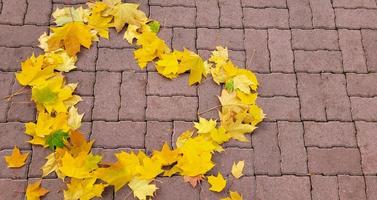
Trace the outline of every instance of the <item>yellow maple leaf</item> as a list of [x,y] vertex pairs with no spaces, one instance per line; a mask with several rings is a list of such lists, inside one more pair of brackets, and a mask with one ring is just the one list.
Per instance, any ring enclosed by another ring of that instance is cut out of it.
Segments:
[[48,44],[48,48],[51,52],[58,49],[64,47],[70,56],[75,56],[80,50],[80,45],[81,45],[89,49],[92,43],[92,34],[88,26],[81,22],[70,22],[61,27],[51,28],[53,33],[47,42]]
[[242,176],[243,176],[243,171],[245,163],[245,161],[243,160],[241,161],[240,161],[236,163],[234,162],[232,167],[231,172],[234,177],[238,179]]
[[215,129],[217,124],[215,120],[209,119],[211,120],[204,119],[206,118],[199,117],[199,122],[194,122],[194,126],[198,131],[198,133],[208,133],[212,131],[214,129]]
[[26,191],[26,200],[40,200],[41,197],[45,195],[49,192],[47,189],[41,187],[41,180],[39,180],[31,184],[28,184]]
[[153,151],[152,159],[156,160],[164,166],[170,165],[177,161],[178,157],[178,151],[176,150],[171,150],[168,144],[165,142],[161,150],[162,151]]
[[180,66],[181,64],[181,68],[180,70],[182,73],[188,70],[190,70],[189,81],[189,85],[192,85],[196,83],[200,83],[202,78],[202,76],[206,76],[207,74],[206,70],[205,69],[205,65],[203,60],[200,56],[193,52],[186,49],[185,48],[182,54],[181,61]]
[[230,193],[229,195],[231,196],[224,198],[220,199],[222,200],[243,200],[242,195],[241,196],[238,192],[234,191],[230,191],[229,193]]
[[123,37],[128,43],[133,44],[134,39],[138,38],[138,37],[141,33],[138,32],[138,29],[141,27],[134,25],[128,25],[126,32],[124,33],[124,37]]
[[179,59],[180,53],[181,52],[175,51],[174,52],[166,54],[162,54],[160,58],[156,63],[156,68],[159,73],[167,78],[171,79],[176,78],[179,74],[178,72],[180,67],[179,63]]
[[50,154],[46,157],[47,162],[46,160],[46,163],[42,166],[41,170],[42,168],[42,177],[44,177],[57,170],[58,170],[58,162],[56,158],[55,152]]
[[79,179],[92,177],[92,176],[91,172],[96,169],[98,168],[98,163],[102,160],[101,156],[95,156],[91,154],[81,153],[76,157],[72,157],[72,155],[68,152],[66,152],[61,160],[61,165],[59,168],[60,172],[61,170],[62,175],[70,177]]
[[[217,143],[217,144],[221,144],[228,141],[231,137],[231,135],[230,134],[226,132],[225,128],[221,126],[222,127],[220,127],[216,129],[211,130],[209,135],[213,141]],[[218,148],[217,151],[222,151],[222,148]]]
[[68,114],[68,122],[67,120],[68,125],[72,130],[76,130],[76,129],[80,128],[82,119],[84,115],[85,114],[79,114],[77,110],[78,109],[73,106],[71,107],[70,108]]
[[226,185],[226,181],[220,172],[219,172],[217,176],[214,176],[212,175],[208,177],[208,181],[211,186],[209,189],[209,190],[217,192],[221,192],[224,189]]
[[81,6],[77,8],[69,7],[61,8],[63,9],[58,8],[52,13],[52,17],[53,16],[55,20],[54,21],[58,27],[68,23],[73,22],[83,22],[83,23],[88,21],[88,17],[90,13],[90,10],[88,9],[83,9]]
[[32,122],[29,122],[25,124],[25,133],[31,136],[35,136],[43,138],[50,135],[54,132],[58,130],[61,130],[65,132],[68,132],[70,128],[69,128],[67,123],[68,117],[66,113],[59,113],[52,117],[49,113],[45,112],[39,112],[38,115],[37,121],[36,123]]
[[153,197],[155,191],[158,189],[155,184],[150,184],[150,181],[145,180],[136,178],[133,178],[128,184],[128,185],[133,192],[134,196],[135,197],[136,197],[140,200],[146,200],[148,196],[149,197]]
[[81,153],[89,154],[92,146],[94,142],[94,140],[88,142],[84,136],[80,131],[76,130],[70,132],[70,142],[67,144],[66,145],[69,150],[70,153],[75,157],[79,155]]
[[227,90],[223,89],[220,98],[219,96],[219,100],[222,106],[222,112],[235,112],[237,113],[248,108],[248,105],[243,104],[237,96],[236,92],[228,92]]
[[106,39],[109,39],[109,27],[111,27],[114,25],[110,22],[112,21],[112,17],[105,17],[103,16],[99,13],[91,13],[93,14],[88,17],[88,27],[97,31],[99,36],[100,36]]
[[251,90],[250,87],[252,83],[248,78],[246,75],[241,75],[243,74],[233,77],[233,79],[234,89],[238,89],[243,92],[247,94],[250,94]]
[[17,168],[21,167],[25,165],[25,162],[29,154],[28,152],[23,154],[20,152],[19,148],[15,146],[13,149],[12,154],[9,156],[4,156],[5,161],[6,161],[8,169],[9,168]]
[[45,54],[45,61],[47,65],[51,65],[53,66],[55,70],[63,72],[68,72],[76,68],[75,64],[77,60],[77,57],[75,56],[69,56],[67,52],[66,51],[62,49],[58,49],[58,50],[51,52]]
[[155,161],[148,157],[145,157],[142,161],[142,165],[139,166],[138,171],[140,174],[140,176],[138,176],[142,179],[149,180],[155,179],[154,178],[163,172],[161,163]]
[[68,184],[67,185],[67,190],[64,191],[64,199],[67,200],[89,200],[95,197],[101,198],[103,193],[104,189],[107,185],[102,183],[96,184],[95,183],[97,179],[95,178],[80,179],[72,178],[70,183]]
[[119,32],[120,32],[126,24],[133,25],[140,27],[148,22],[148,18],[146,17],[145,13],[139,10],[138,9],[139,5],[138,4],[130,3],[121,3],[114,6],[110,14],[115,17],[114,18],[114,25],[118,33]]

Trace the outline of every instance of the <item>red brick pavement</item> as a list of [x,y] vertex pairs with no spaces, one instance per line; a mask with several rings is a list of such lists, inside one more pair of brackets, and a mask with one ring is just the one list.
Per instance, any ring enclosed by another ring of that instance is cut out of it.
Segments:
[[[245,177],[235,181],[229,176],[230,189],[240,191],[246,200],[377,200],[377,43],[377,5],[376,0],[131,0],[141,3],[141,9],[162,23],[161,36],[170,46],[179,49],[185,47],[195,50],[205,58],[216,45],[226,45],[230,50],[230,57],[240,66],[255,71],[261,83],[259,102],[268,117],[253,134],[250,143],[228,142],[225,153],[214,156],[218,166],[213,170],[228,175],[233,161],[246,160]],[[173,144],[181,132],[192,126],[191,121],[197,120],[197,113],[219,104],[216,98],[221,89],[209,80],[199,86],[187,87],[187,75],[172,81],[161,78],[150,65],[147,70],[140,70],[132,57],[132,47],[122,40],[122,36],[111,31],[111,41],[102,40],[90,50],[83,50],[79,57],[78,70],[67,75],[69,81],[76,81],[80,83],[76,92],[85,98],[79,105],[79,110],[85,113],[83,129],[91,139],[95,139],[94,151],[103,155],[105,161],[112,161],[114,151],[133,149],[151,151],[157,148],[165,141]],[[0,96],[5,96],[18,89],[13,73],[19,69],[19,63],[33,52],[39,53],[37,39],[49,26],[53,9],[68,4],[78,6],[86,0],[0,0]],[[23,192],[28,182],[41,175],[40,168],[48,151],[38,147],[32,147],[25,142],[28,138],[23,133],[23,123],[35,119],[34,107],[26,102],[31,98],[27,93],[16,97],[12,102],[1,102],[0,110],[0,200],[23,199]],[[207,200],[218,199],[224,195],[209,192],[206,182],[200,187],[192,189],[178,177],[168,178],[159,178],[156,199]],[[32,152],[26,166],[16,170],[6,169],[3,157],[14,145],[18,145],[24,152]],[[62,199],[62,184],[55,176],[50,176],[41,183],[51,191],[45,199]],[[123,199],[130,191],[125,188],[115,194],[110,188],[105,192],[104,199]],[[203,116],[217,118],[217,112],[210,112]]]

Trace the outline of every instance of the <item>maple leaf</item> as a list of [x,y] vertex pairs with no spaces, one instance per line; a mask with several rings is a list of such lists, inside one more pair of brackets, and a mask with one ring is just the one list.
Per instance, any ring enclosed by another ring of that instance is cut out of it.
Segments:
[[45,63],[53,66],[55,70],[63,72],[68,72],[76,68],[75,63],[77,61],[77,57],[75,56],[72,57],[68,55],[68,54],[65,50],[61,49],[58,49],[58,50],[51,52],[45,54]]
[[114,18],[114,25],[118,33],[119,32],[120,32],[126,24],[133,25],[140,27],[148,22],[148,18],[146,17],[145,13],[139,10],[138,9],[139,5],[138,4],[128,3],[122,3],[114,6],[110,14],[115,17]]
[[211,120],[204,119],[206,118],[199,117],[199,122],[194,122],[194,126],[198,131],[198,133],[208,133],[212,131],[214,129],[215,129],[217,124],[215,120],[209,119]]
[[136,178],[133,178],[128,184],[128,185],[133,192],[134,196],[135,197],[136,197],[140,200],[146,200],[148,196],[149,197],[153,197],[155,191],[158,189],[155,184],[150,184],[150,181],[145,180]]
[[35,57],[33,53],[33,55],[25,61],[21,63],[21,71],[16,73],[16,78],[21,85],[26,86],[26,85],[33,86],[42,84],[46,80],[55,75],[54,70],[54,66],[50,66],[46,67],[44,64],[44,56],[42,55]]
[[217,176],[214,176],[212,175],[208,177],[208,181],[211,186],[209,189],[209,190],[217,192],[221,192],[224,189],[226,185],[226,181],[220,172],[219,172]]
[[9,156],[4,156],[5,161],[6,161],[8,169],[9,168],[19,168],[25,165],[25,162],[29,154],[28,152],[23,154],[20,152],[19,148],[15,146],[13,149],[12,154]]
[[242,195],[241,196],[238,192],[234,191],[230,191],[230,196],[225,198],[220,199],[223,200],[243,200]]
[[190,183],[190,185],[194,188],[195,188],[197,184],[204,180],[204,176],[203,175],[199,175],[194,177],[186,176],[183,177],[184,181]]
[[193,131],[188,130],[188,131],[183,132],[177,139],[176,141],[176,145],[178,148],[182,147],[187,140],[193,136]]
[[82,119],[84,115],[85,114],[79,114],[77,110],[78,109],[73,106],[69,109],[68,118],[68,122],[67,120],[68,125],[72,130],[76,130],[76,129],[80,128]]
[[147,24],[150,28],[151,31],[155,33],[158,33],[160,29],[160,23],[157,21],[152,21]]
[[48,49],[51,51],[59,49],[59,48],[64,47],[70,56],[75,56],[80,50],[80,45],[81,45],[89,49],[92,43],[92,35],[88,26],[81,22],[70,22],[61,27],[51,28],[53,33],[47,42],[48,44]]
[[250,94],[251,90],[250,91],[250,86],[252,83],[253,82],[249,80],[246,75],[244,75],[240,74],[242,75],[238,75],[234,77],[233,78],[233,87],[234,89],[238,89],[243,92],[247,94]]
[[232,167],[231,172],[234,177],[238,179],[242,176],[243,176],[243,172],[242,174],[244,167],[245,163],[243,159],[242,161],[240,161],[236,163],[234,162]]
[[190,70],[189,81],[189,85],[192,85],[196,83],[200,83],[202,78],[202,76],[206,76],[206,73],[203,59],[198,55],[193,52],[186,49],[184,49],[182,56],[180,65],[182,66],[183,70],[180,71],[186,71],[186,67],[187,68]]
[[99,36],[100,36],[106,39],[109,39],[109,27],[112,27],[113,25],[111,22],[113,18],[111,17],[104,17],[100,14],[98,13],[91,13],[93,14],[88,17],[88,27],[97,31]]
[[240,91],[236,91],[236,96],[240,99],[243,104],[252,105],[252,104],[256,104],[256,100],[258,95],[258,93],[253,93],[247,94]]
[[64,143],[67,139],[68,137],[68,133],[61,130],[58,130],[50,135],[46,138],[46,142],[51,150],[53,150],[57,148],[61,148],[64,147]]
[[61,165],[59,169],[64,176],[66,176],[79,179],[92,177],[92,176],[91,172],[96,169],[98,168],[98,163],[102,160],[101,156],[95,156],[91,154],[81,153],[76,157],[72,157],[70,153],[66,152],[61,160]]
[[226,63],[229,59],[228,53],[228,49],[221,46],[216,46],[216,50],[212,51],[212,54],[210,58],[209,57],[209,61],[213,62],[217,65],[222,65]]
[[174,52],[166,54],[161,55],[160,59],[156,62],[156,68],[159,73],[167,78],[168,78],[172,79],[177,77],[179,75],[179,71],[178,73],[180,67],[179,60],[180,56],[180,52],[176,51],[174,51]]
[[28,184],[26,191],[26,200],[40,200],[41,197],[45,195],[49,192],[47,189],[41,187],[41,180],[39,180],[31,184]]
[[44,177],[48,175],[54,171],[58,170],[58,162],[56,158],[55,152],[50,154],[46,157],[47,162],[46,160],[46,162],[42,167],[42,177]]
[[177,161],[179,152],[176,150],[171,150],[168,144],[165,142],[161,150],[162,151],[153,151],[152,159],[157,160],[161,165],[166,166],[170,165]]
[[243,104],[237,96],[236,92],[228,92],[227,90],[223,89],[220,98],[219,96],[219,100],[222,106],[222,112],[235,112],[237,113],[243,110],[248,108],[248,105]]
[[101,184],[95,184],[95,183],[97,179],[96,178],[78,179],[72,178],[70,184],[67,184],[67,190],[64,191],[64,199],[67,200],[88,200],[97,197],[101,198],[103,193],[104,189],[107,185],[105,184],[99,183]]
[[70,143],[67,144],[67,147],[72,155],[74,156],[78,156],[81,153],[89,154],[92,146],[94,142],[94,140],[88,142],[85,138],[83,134],[79,131],[77,130],[73,130],[75,131],[71,131],[70,138]]
[[156,162],[150,158],[148,157],[146,157],[142,159],[142,165],[139,166],[138,171],[140,173],[140,177],[141,179],[150,180],[154,178],[163,172],[161,163]]
[[59,8],[56,9],[52,14],[55,20],[53,21],[55,22],[57,26],[61,26],[71,22],[83,22],[83,23],[88,21],[88,17],[90,13],[90,10],[88,9],[83,9],[81,6],[77,8],[76,9],[72,7],[66,7],[61,9]]

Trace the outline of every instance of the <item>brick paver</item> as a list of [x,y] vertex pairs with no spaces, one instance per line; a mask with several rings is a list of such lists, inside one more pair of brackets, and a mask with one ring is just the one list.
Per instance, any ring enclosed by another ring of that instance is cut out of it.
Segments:
[[[178,49],[187,48],[197,52],[206,59],[217,45],[228,46],[230,58],[239,66],[256,72],[260,85],[258,102],[266,114],[266,120],[256,130],[246,143],[231,141],[224,145],[225,152],[213,156],[217,165],[211,172],[221,171],[229,182],[227,189],[239,191],[248,200],[377,200],[377,114],[377,4],[375,0],[143,0],[131,0],[141,4],[140,8],[152,18],[161,21],[160,37],[165,40],[168,46]],[[77,64],[78,69],[67,74],[68,82],[80,82],[76,91],[84,100],[77,105],[80,112],[85,112],[82,128],[89,138],[95,140],[93,152],[101,154],[107,162],[114,161],[113,153],[122,150],[141,150],[149,153],[167,143],[174,146],[177,138],[181,133],[192,128],[192,121],[198,120],[198,114],[218,105],[221,87],[209,79],[198,85],[188,87],[188,74],[171,81],[160,76],[152,65],[141,71],[133,57],[133,47],[123,40],[123,35],[110,30],[110,40],[102,39],[90,49],[82,49]],[[81,6],[87,0],[0,0],[0,98],[4,97],[22,88],[14,81],[14,73],[20,69],[20,63],[33,53],[38,54],[42,52],[38,47],[38,37],[49,28],[53,9],[67,5]],[[23,199],[26,183],[37,180],[41,175],[41,167],[50,151],[40,147],[30,146],[26,141],[30,139],[24,132],[22,123],[35,120],[35,106],[30,101],[30,92],[26,92],[0,104],[0,199]],[[225,192],[215,193],[208,191],[209,185],[205,182],[199,187],[193,189],[179,177],[158,178],[156,199],[211,200],[225,197]],[[31,154],[26,165],[19,169],[8,169],[2,157],[10,152],[14,145]],[[62,199],[64,186],[54,173],[42,180],[42,185],[51,191],[45,199]],[[103,199],[134,199],[126,187],[116,193],[110,188],[105,191]],[[230,174],[231,165],[238,160],[245,160],[244,177],[235,181]],[[219,120],[215,109],[200,116]]]

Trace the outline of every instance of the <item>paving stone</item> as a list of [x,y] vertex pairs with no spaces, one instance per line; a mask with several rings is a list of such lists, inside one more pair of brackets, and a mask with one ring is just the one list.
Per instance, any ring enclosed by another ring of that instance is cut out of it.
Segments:
[[356,133],[354,124],[350,122],[344,122],[331,121],[327,122],[304,122],[305,132],[305,142],[306,146],[327,147],[334,147],[338,146],[349,147],[356,147]]
[[254,153],[253,149],[244,149],[231,147],[229,148],[225,148],[224,152],[217,153],[213,155],[213,160],[216,164],[212,171],[213,174],[217,174],[219,171],[222,175],[227,176],[231,174],[231,172],[233,164],[243,160],[245,162],[245,166],[243,172],[244,176],[250,176],[254,175]]
[[336,175],[342,174],[353,175],[361,175],[361,164],[360,151],[356,148],[352,148],[336,147],[328,149],[323,149],[315,147],[307,147],[308,157],[308,161],[309,173],[313,174]]
[[306,175],[307,173],[307,159],[306,150],[304,144],[304,130],[301,122],[278,122],[278,136],[279,146],[281,154],[281,169],[283,174],[287,174]]
[[184,27],[193,28],[195,27],[196,17],[196,10],[195,8],[185,7],[168,7],[150,6],[150,18],[154,19],[160,22],[161,22],[162,26],[165,27]]
[[[189,86],[188,81],[188,74],[183,74],[176,78],[172,80],[167,79],[160,75],[159,73],[155,72],[149,72],[148,74],[147,91],[146,90],[147,95],[166,96],[196,96],[197,94],[196,90],[196,86]],[[207,81],[210,82],[210,80]]]
[[339,50],[338,38],[338,34],[336,30],[325,30],[321,29],[307,30],[301,30],[293,29],[292,32],[292,45],[293,49],[298,50],[296,49],[303,50]]
[[146,15],[148,18],[149,14],[149,0],[129,0],[125,3],[134,3],[139,4],[139,10],[143,11]]
[[[35,105],[31,100],[31,90],[27,89],[24,93],[13,97],[11,101],[10,102],[10,106],[7,115],[7,121],[14,121],[25,122],[34,121],[36,118],[36,112]],[[17,91],[21,91],[22,86],[20,86],[16,81],[13,85],[12,89],[12,93],[14,93]]]
[[376,2],[372,0],[334,0],[333,2],[333,6],[336,8],[376,8]]
[[368,28],[374,29],[377,28],[377,24],[375,22],[377,19],[377,10],[367,9],[344,9],[338,8],[340,9],[335,9],[334,8],[336,17],[335,16],[336,26],[339,28],[353,29]]
[[376,73],[362,74],[346,73],[347,83],[347,91],[350,96],[351,96],[372,97],[377,96],[377,88],[373,87],[369,87],[372,85],[377,81],[377,75]]
[[343,67],[345,72],[350,72],[363,73],[367,72],[366,62],[363,47],[361,40],[361,34],[359,30],[352,30],[340,29],[342,30],[338,30],[339,36],[339,40],[340,48],[342,52],[343,62]]
[[28,4],[27,0],[14,1],[12,0],[2,0],[2,9],[0,13],[0,23],[16,25],[21,25],[23,24],[24,16],[26,12]]
[[269,74],[257,74],[256,73],[259,84],[258,94],[263,97],[286,96],[293,97],[297,96],[296,85],[296,78],[295,74],[294,74],[273,73]]
[[282,0],[242,0],[242,5],[245,7],[251,7],[264,8],[268,7],[279,8],[286,8],[286,1]]
[[280,164],[281,160],[280,156],[280,152],[278,144],[278,132],[276,123],[270,123],[264,122],[266,123],[261,124],[259,128],[252,134],[252,143],[254,150],[254,166],[255,174],[258,175],[264,174],[267,175],[281,175],[281,171]]
[[121,98],[121,103],[119,111],[119,116],[120,120],[124,120],[141,121],[145,120],[146,96],[146,91],[147,77],[146,73],[124,72],[123,71],[121,88],[120,92]]
[[223,0],[219,0],[220,18],[220,26],[223,27],[238,28],[242,28],[243,26],[242,20],[243,16],[243,14],[241,4],[241,0],[235,0],[231,1]]
[[351,107],[349,98],[346,89],[346,82],[344,74],[334,74],[326,73],[322,75],[322,79],[324,88],[323,89],[325,99],[327,119],[329,120],[350,121],[352,120],[351,113]]
[[[1,90],[0,91],[0,97],[5,97],[11,94],[11,88],[13,84],[14,78],[13,79],[14,75],[13,73],[2,72],[1,74],[0,72],[0,88],[5,88]],[[0,105],[0,122],[5,122],[6,120],[7,115],[6,114],[9,108],[9,104],[11,103],[3,101]]]
[[361,31],[362,35],[362,41],[365,53],[368,71],[375,72],[377,72],[377,50],[376,52],[377,46],[377,31],[373,30],[363,30]]
[[12,149],[8,149],[6,150],[1,150],[0,153],[0,162],[0,178],[6,178],[19,179],[23,179],[27,178],[27,172],[29,163],[30,165],[31,155],[31,151],[29,150],[21,150],[21,153],[29,153],[29,154],[24,166],[19,168],[8,168],[6,162],[4,158],[4,156],[8,156],[11,155],[12,151]]
[[377,121],[377,118],[375,114],[377,111],[376,104],[377,106],[377,99],[376,97],[372,98],[351,97],[350,97],[351,105],[352,118],[355,120],[373,121]]
[[339,194],[340,200],[366,200],[365,188],[365,184],[364,179],[362,176],[338,176],[339,192]]
[[372,200],[377,198],[377,176],[365,176],[364,179],[365,177],[366,186],[366,190],[367,200]]
[[154,150],[161,150],[162,146],[166,143],[170,146],[172,138],[173,126],[172,122],[165,122],[151,121],[147,121],[147,132],[145,136],[145,147],[148,152],[152,152]]
[[167,121],[178,120],[193,121],[197,120],[197,113],[198,97],[189,97],[177,96],[169,97],[147,96],[147,103],[146,116],[147,120],[152,120]]
[[191,51],[195,51],[196,49],[196,29],[175,28],[174,28],[173,31],[172,47],[173,49],[182,50],[185,48],[191,50]]
[[239,29],[232,29],[228,28],[216,29],[198,28],[197,31],[197,48],[200,49],[215,49],[215,47],[221,45],[221,46],[225,46],[233,50],[244,50],[243,38],[244,38],[243,30]]
[[35,46],[39,45],[38,39],[42,34],[48,30],[47,27],[43,26],[30,25],[18,26],[4,25],[0,25],[0,46],[9,47],[33,46]]
[[248,8],[244,8],[243,11],[244,14],[243,21],[244,26],[248,28],[274,28],[287,29],[289,26],[288,18],[289,18],[288,10],[286,9],[266,8],[262,9]]
[[133,46],[123,39],[124,35],[124,30],[118,33],[117,33],[115,29],[111,28],[113,29],[109,29],[109,41],[108,39],[100,38],[100,42],[99,40],[98,45],[100,48],[129,48]]
[[294,50],[295,62],[295,68],[297,72],[328,72],[339,73],[343,72],[342,63],[342,56],[340,51],[328,51],[324,50],[312,51],[308,51],[296,50],[295,52]]
[[95,76],[95,72],[89,72],[75,71],[71,71],[64,76],[67,78],[67,83],[78,83],[78,85],[75,91],[76,94],[80,95],[93,96],[94,92]]
[[316,28],[335,29],[335,23],[334,19],[335,17],[332,5],[332,1],[330,0],[310,0],[310,4],[312,11],[313,17],[312,22],[313,20],[313,27]]
[[312,27],[312,13],[309,0],[287,0],[287,4],[289,11],[289,15],[290,15],[289,19],[289,23],[291,28],[304,29],[311,29]]
[[96,69],[98,70],[119,71],[131,70],[136,71],[142,71],[139,67],[135,59],[134,58],[134,50],[132,49],[117,49],[103,48],[99,48],[97,64],[96,65]]
[[31,47],[10,48],[5,47],[0,47],[0,60],[2,60],[1,64],[0,65],[0,69],[6,71],[17,71],[21,69],[21,62],[25,60],[32,55],[33,51],[33,48]]
[[84,115],[82,121],[88,122],[92,120],[92,112],[94,105],[94,97],[90,96],[82,96],[82,101],[77,104],[77,108],[79,113],[84,113]]
[[310,177],[311,179],[312,192],[311,190],[312,197],[312,200],[339,200],[338,195],[338,184],[337,177],[335,176],[327,176],[315,175]]
[[94,96],[95,96],[93,112],[93,120],[114,120],[112,121],[118,120],[118,113],[120,106],[120,93],[121,73],[112,72],[100,71],[96,73],[96,82],[94,86]]
[[357,134],[358,145],[360,149],[362,161],[362,167],[364,174],[369,175],[373,175],[377,174],[377,162],[375,158],[377,155],[377,147],[375,143],[377,137],[375,133],[377,129],[377,127],[375,123],[362,122],[356,122]]
[[293,62],[293,53],[291,45],[291,33],[289,30],[285,30],[269,29],[268,32],[268,46],[271,58],[270,67],[271,65],[271,71],[274,72],[284,72],[288,73],[294,71]]
[[286,97],[261,97],[257,99],[257,104],[262,108],[263,108],[265,115],[266,113],[266,117],[265,121],[274,121],[281,120],[296,121],[300,121],[300,111],[299,100],[298,98]]
[[[46,162],[47,161],[46,158],[48,155],[52,153],[52,151],[48,148],[44,148],[41,146],[32,145],[32,152],[30,165],[28,171],[28,177],[31,178],[38,178],[42,177],[43,171],[42,173],[42,168]],[[54,172],[50,174],[45,178],[52,178],[56,177],[56,176],[55,172]]]
[[51,0],[47,0],[33,1],[28,0],[27,5],[27,12],[25,18],[25,23],[28,24],[48,25],[49,25],[50,16],[52,11],[52,4]]
[[76,63],[77,69],[81,71],[95,71],[96,69],[96,64],[98,52],[97,43],[94,43],[90,49],[82,48],[81,47],[80,52],[78,55],[78,59]]
[[245,39],[246,61],[246,68],[255,72],[259,72],[263,73],[266,72],[270,72],[270,60],[268,48],[267,30],[263,30],[245,29]]
[[151,5],[166,6],[179,6],[194,7],[195,5],[195,0],[150,0],[149,4]]
[[159,32],[158,35],[169,47],[172,47],[172,44],[173,32],[172,28],[166,28],[162,27]]
[[89,139],[89,137],[92,131],[92,122],[83,122],[80,128],[80,130],[84,135],[84,136],[88,141]]
[[50,191],[42,198],[50,200],[55,200],[64,199],[64,194],[63,192],[65,188],[66,187],[64,182],[60,179],[42,179],[42,180],[39,178],[30,178],[28,181],[29,184],[34,183],[37,181],[41,180],[42,181],[41,184],[42,187]]
[[216,0],[207,0],[205,1],[196,1],[196,26],[198,27],[202,27],[215,28],[219,27],[220,12],[219,10],[218,1]]
[[92,148],[92,150],[93,154],[98,155],[100,155],[102,158],[102,162],[105,163],[113,163],[117,161],[115,154],[122,152],[123,152],[132,153],[130,152],[138,153],[139,151],[143,151],[144,153],[144,150],[142,149],[132,148],[134,149],[128,148],[118,148],[114,149],[98,148]]
[[137,122],[123,121],[115,122],[93,121],[93,128],[92,133],[89,139],[95,139],[94,147],[111,148],[127,147],[136,148],[144,148],[144,136],[146,132],[146,122]]
[[179,136],[186,131],[187,131],[189,130],[194,131],[194,126],[193,122],[178,121],[174,121],[173,124],[172,144],[172,145],[175,149],[176,147],[176,141]]
[[6,199],[19,200],[23,200],[25,195],[25,191],[27,186],[27,180],[20,180],[4,179],[0,179],[0,193],[2,194],[2,198]]
[[[220,103],[218,98],[221,94],[221,86],[217,85],[214,81],[210,80],[204,82],[198,86],[198,102],[199,100],[198,111],[200,113],[204,113],[199,116],[206,118],[218,119],[218,109],[213,109],[211,108],[213,108],[219,105]],[[209,111],[210,108],[211,110]]]
[[257,176],[256,179],[257,190],[256,193],[256,199],[271,200],[276,200],[280,199],[289,200],[311,200],[310,193],[310,182],[308,177],[285,176],[279,177]]
[[325,99],[322,91],[323,85],[320,74],[314,74],[298,73],[297,76],[298,83],[297,87],[300,100],[300,106],[301,104],[300,111],[302,120],[326,121],[326,110]]
[[26,142],[31,139],[30,137],[25,134],[24,133],[25,129],[23,123],[15,122],[8,122],[6,123],[0,123],[0,150],[7,149],[11,149],[15,146],[22,149],[31,149],[31,147],[29,143]]

